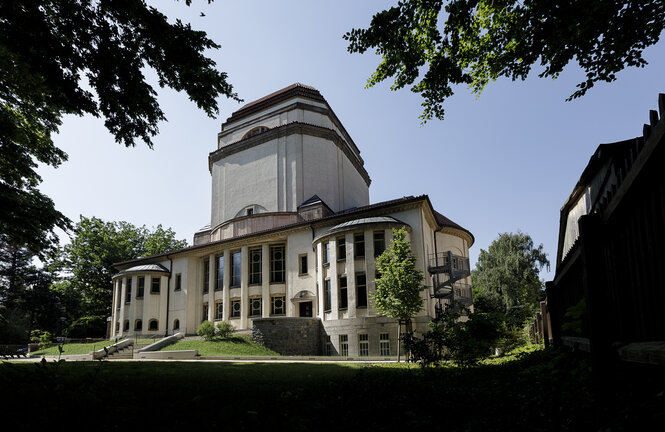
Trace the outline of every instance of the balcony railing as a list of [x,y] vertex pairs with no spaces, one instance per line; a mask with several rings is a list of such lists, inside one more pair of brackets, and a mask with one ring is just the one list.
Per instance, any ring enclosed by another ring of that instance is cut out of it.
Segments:
[[441,252],[429,255],[428,264],[428,269],[430,273],[451,273],[451,263],[452,265],[452,271],[469,272],[470,275],[470,266],[468,258],[461,256],[452,254],[449,250],[448,252]]

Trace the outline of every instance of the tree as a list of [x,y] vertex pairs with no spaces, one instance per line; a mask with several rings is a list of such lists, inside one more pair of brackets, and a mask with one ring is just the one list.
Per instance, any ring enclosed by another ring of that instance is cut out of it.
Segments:
[[582,96],[599,81],[610,82],[616,80],[616,73],[628,66],[644,67],[647,63],[642,56],[643,49],[656,43],[665,25],[665,3],[661,0],[618,1],[592,0],[563,2],[546,0],[521,1],[517,0],[402,0],[397,5],[374,15],[368,29],[353,29],[344,35],[351,53],[363,53],[372,48],[383,58],[376,70],[368,80],[368,88],[393,76],[392,91],[412,84],[423,74],[419,82],[411,87],[411,91],[422,94],[424,111],[420,117],[423,121],[444,117],[443,101],[453,94],[452,85],[468,85],[478,96],[488,83],[500,77],[524,80],[537,62],[543,67],[538,77],[556,78],[570,62],[576,62],[587,75],[568,100]]
[[410,243],[405,240],[406,233],[404,228],[399,229],[393,229],[393,241],[390,247],[383,252],[376,260],[377,269],[381,276],[376,279],[376,290],[372,295],[372,299],[376,308],[381,314],[398,320],[398,362],[400,358],[401,326],[404,322],[409,332],[411,318],[423,308],[423,299],[420,293],[427,288],[423,285],[424,276],[416,267],[416,259],[411,250]]
[[191,100],[210,117],[218,112],[217,97],[221,95],[240,101],[228,82],[226,74],[215,69],[215,62],[203,55],[205,50],[220,48],[203,33],[178,20],[171,24],[163,14],[139,0],[43,0],[39,1],[0,1],[0,154],[0,231],[13,244],[24,245],[35,253],[54,243],[53,227],[69,230],[72,224],[37,187],[42,180],[36,171],[37,162],[56,167],[67,159],[67,155],[53,144],[52,135],[58,131],[63,114],[104,116],[106,126],[118,143],[133,147],[138,138],[152,148],[152,137],[158,133],[158,123],[166,118],[156,99],[157,93],[145,80],[144,69],[150,67],[156,74],[159,86],[186,92]]
[[509,329],[517,329],[523,327],[525,319],[532,317],[544,296],[543,283],[539,278],[539,271],[544,267],[549,266],[549,262],[541,244],[536,248],[529,234],[520,233],[503,233],[491,243],[487,251],[481,249],[476,266],[472,273],[474,296],[474,306],[477,310],[490,313],[498,312],[504,314],[506,323]]
[[96,217],[88,218],[82,216],[76,226],[70,243],[62,248],[60,261],[56,265],[65,274],[72,287],[60,287],[64,289],[73,289],[78,293],[81,300],[80,316],[92,317],[97,316],[106,319],[111,308],[112,290],[111,278],[116,271],[113,266],[114,263],[182,248],[187,245],[186,240],[175,240],[175,234],[170,228],[164,229],[160,224],[155,230],[149,230],[144,226],[138,227],[126,222],[106,222]]

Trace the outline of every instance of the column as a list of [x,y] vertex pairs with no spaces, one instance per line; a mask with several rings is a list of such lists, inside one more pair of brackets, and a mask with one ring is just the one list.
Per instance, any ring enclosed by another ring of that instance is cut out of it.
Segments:
[[249,308],[248,285],[249,277],[248,246],[242,246],[241,249],[241,311],[240,328],[247,329],[249,324],[248,318]]
[[269,244],[262,244],[262,279],[261,277],[262,284],[262,317],[269,317],[270,315],[271,302],[270,293],[270,265]]
[[231,303],[230,305],[230,289],[231,257],[231,253],[229,249],[225,249],[224,252],[224,267],[223,290],[222,294],[223,308],[223,321],[229,321]]
[[113,284],[112,311],[111,330],[110,334],[112,340],[116,335],[115,324],[118,318],[117,309],[118,303],[118,296],[121,284],[121,279],[117,279]]
[[316,255],[317,277],[317,282],[318,288],[316,294],[318,301],[318,316],[323,320],[325,319],[324,306],[324,273],[322,263],[322,245],[320,241],[316,246]]
[[122,278],[122,285],[120,299],[120,315],[118,319],[119,325],[119,334],[124,336],[124,331],[125,309],[125,303],[124,301],[126,293],[126,278]]
[[[167,316],[168,300],[168,295],[167,291],[169,288],[168,280],[168,276],[159,276],[160,284],[159,303],[158,328],[158,333],[166,334],[168,327]],[[172,319],[170,316],[168,319]]]
[[348,307],[348,317],[352,318],[356,317],[356,312],[357,304],[356,295],[355,266],[354,253],[353,234],[345,234],[346,252],[346,263],[347,285]]
[[[368,298],[370,298],[370,293],[374,292],[376,288],[375,282],[376,268],[376,260],[374,256],[374,250],[373,231],[364,231],[365,243],[365,260],[366,286]],[[376,311],[372,304],[368,301],[368,316],[372,316],[376,314]]]
[[209,255],[209,281],[208,304],[208,315],[207,320],[213,322],[214,320],[214,312],[215,304],[214,306],[215,291],[216,275],[216,271],[215,260],[216,258],[214,253]]
[[337,242],[335,237],[329,239],[330,257],[330,261],[328,271],[328,275],[331,285],[331,319],[336,320],[340,318],[339,307],[339,289],[337,269]]

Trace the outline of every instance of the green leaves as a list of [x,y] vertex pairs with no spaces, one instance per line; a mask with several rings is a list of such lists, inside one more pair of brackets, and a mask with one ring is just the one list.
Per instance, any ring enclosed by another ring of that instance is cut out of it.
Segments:
[[423,274],[416,267],[416,259],[411,250],[410,245],[405,239],[406,231],[402,228],[393,232],[393,244],[376,259],[377,269],[381,276],[376,279],[376,290],[372,295],[372,299],[377,310],[383,315],[401,320],[408,320],[422,309],[423,300],[420,293],[426,288],[423,284]]
[[440,14],[445,2],[439,0],[402,0],[396,6],[375,14],[367,29],[353,29],[344,35],[351,53],[363,53],[373,47],[382,60],[368,81],[370,87],[390,77],[394,77],[393,91],[411,85],[411,90],[423,96],[423,112],[420,118],[425,122],[434,118],[444,119],[443,102],[453,94],[453,86],[467,84],[473,93],[480,94],[488,83],[501,77],[524,80],[538,62],[542,68],[538,76],[556,78],[570,62],[576,62],[586,73],[586,80],[579,84],[568,100],[582,96],[597,82],[613,82],[616,78],[616,73],[629,66],[643,67],[647,63],[642,56],[643,49],[656,43],[665,25],[665,4],[660,0],[642,0],[637,2],[593,0],[565,2],[542,0],[521,1],[515,0],[450,0],[445,3],[445,14]]

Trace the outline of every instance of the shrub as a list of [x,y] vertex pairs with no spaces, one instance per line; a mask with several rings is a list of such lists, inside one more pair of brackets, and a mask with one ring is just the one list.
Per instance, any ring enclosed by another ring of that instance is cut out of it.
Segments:
[[220,339],[224,339],[228,338],[232,334],[235,329],[233,325],[225,321],[221,321],[217,323],[216,327],[217,331],[216,336],[220,338]]
[[52,342],[52,335],[49,331],[33,330],[30,334],[30,341],[34,343],[38,343],[39,349],[43,349],[49,347]]
[[215,329],[214,324],[210,321],[204,321],[198,328],[196,334],[204,338],[204,340],[210,341],[214,339],[215,335]]

